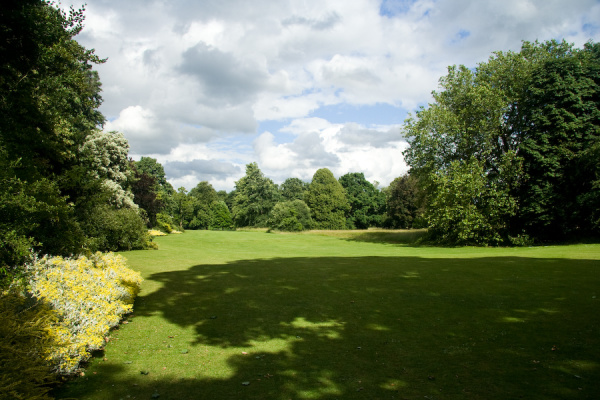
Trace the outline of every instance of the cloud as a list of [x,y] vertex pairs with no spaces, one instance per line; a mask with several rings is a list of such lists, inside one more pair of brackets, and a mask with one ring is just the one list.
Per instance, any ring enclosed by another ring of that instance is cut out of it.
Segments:
[[230,53],[223,52],[218,49],[200,43],[184,52],[182,56],[183,60],[179,70],[184,73],[195,77],[201,84],[200,91],[203,102],[218,105],[238,105],[254,99],[256,95],[267,83],[267,74],[251,63],[245,63],[237,59]]
[[[360,172],[385,184],[405,171],[401,153],[406,144],[399,137],[397,121],[380,121],[377,107],[394,108],[402,115],[430,102],[432,92],[449,65],[464,64],[472,68],[496,51],[519,50],[523,40],[563,39],[581,46],[590,39],[600,41],[600,2],[594,0],[496,0],[475,2],[470,0],[281,0],[181,1],[177,2],[96,0],[87,5],[85,28],[76,39],[109,61],[96,67],[103,83],[103,111],[108,120],[105,129],[122,131],[129,141],[132,155],[153,155],[166,163],[181,162],[170,166],[171,181],[192,188],[196,179],[212,179],[211,183],[231,190],[247,162],[258,161],[266,174],[277,181],[293,176],[309,180],[317,168],[327,166],[336,174]],[[281,129],[258,130],[260,126],[276,122]],[[326,110],[340,111],[333,118]]]
[[179,161],[173,161],[164,163],[164,167],[166,175],[173,179],[177,179],[189,175],[193,175],[202,180],[211,180],[213,179],[222,180],[233,174],[237,174],[241,171],[240,167],[229,163],[216,160],[208,160],[197,159],[185,162]]

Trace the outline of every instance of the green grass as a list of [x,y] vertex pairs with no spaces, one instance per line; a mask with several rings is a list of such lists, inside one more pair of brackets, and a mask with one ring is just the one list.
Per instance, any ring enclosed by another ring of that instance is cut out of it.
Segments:
[[409,232],[321,232],[306,234],[277,234],[261,232],[193,232],[156,238],[160,250],[124,253],[131,267],[142,272],[145,280],[133,314],[113,335],[104,352],[93,359],[84,375],[55,393],[58,398],[97,399],[161,399],[595,399],[600,391],[600,244],[522,248],[457,248],[411,247],[406,244],[419,236]]

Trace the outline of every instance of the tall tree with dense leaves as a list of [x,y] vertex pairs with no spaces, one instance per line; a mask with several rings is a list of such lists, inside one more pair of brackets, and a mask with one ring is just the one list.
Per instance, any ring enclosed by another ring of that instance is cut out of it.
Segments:
[[[476,197],[472,199],[472,204],[486,219],[485,224],[501,230],[497,235],[485,235],[496,243],[499,236],[502,243],[518,242],[524,233],[543,239],[550,226],[562,227],[553,231],[565,233],[566,225],[574,227],[582,225],[571,217],[575,214],[567,211],[568,218],[561,217],[560,212],[548,212],[549,208],[561,208],[566,211],[576,200],[569,201],[559,193],[569,188],[558,183],[565,176],[574,176],[575,171],[569,172],[563,168],[563,160],[573,160],[579,158],[573,155],[597,137],[597,107],[598,90],[593,76],[597,61],[588,63],[592,55],[581,56],[587,51],[576,50],[564,42],[549,41],[544,43],[524,43],[521,52],[495,53],[487,63],[481,63],[474,71],[463,66],[449,68],[448,75],[440,80],[441,92],[434,92],[434,103],[407,120],[405,131],[411,145],[404,154],[413,174],[418,178],[428,197],[427,214],[441,216],[432,206],[431,199],[440,196],[439,190],[460,190],[459,186],[442,185],[441,173],[450,178],[460,172],[462,168],[477,166],[485,178],[485,194],[492,190],[499,192],[499,198],[511,197],[511,201],[498,201],[497,206],[506,207],[493,216],[484,212],[488,203]],[[497,217],[506,220],[508,224],[495,224]],[[586,193],[593,185],[589,181],[584,187]],[[450,229],[456,229],[457,224],[444,224]],[[473,238],[474,242],[481,243],[483,238]],[[595,46],[590,44],[588,54]],[[584,199],[575,193],[574,198]],[[455,215],[450,212],[441,215]]]
[[298,178],[287,178],[280,186],[281,196],[285,199],[289,201],[296,200],[304,200],[304,195],[308,188],[309,184],[305,182]]
[[350,209],[346,196],[345,190],[328,168],[323,168],[316,171],[312,179],[309,189],[305,195],[305,201],[311,210],[311,214],[314,228],[319,229],[332,229],[334,230],[346,228],[346,214]]
[[212,218],[212,207],[213,203],[218,201],[219,199],[216,191],[210,183],[206,181],[201,181],[192,189],[191,189],[188,195],[196,199],[194,203],[194,215],[188,226],[191,229],[207,229],[211,226]]
[[407,174],[393,180],[385,192],[386,196],[386,211],[387,217],[385,225],[391,228],[408,229],[416,227],[420,227],[418,220],[422,219],[423,209],[423,196],[419,186],[417,180],[414,176]]
[[128,208],[133,219],[139,219],[124,178],[127,173],[126,153],[128,148],[125,139],[115,134],[104,134],[99,131],[105,119],[98,110],[101,102],[99,76],[92,69],[93,65],[104,61],[77,43],[74,38],[82,29],[85,11],[72,9],[66,13],[47,2],[38,0],[14,1],[4,2],[0,12],[0,124],[0,150],[3,155],[0,166],[8,185],[1,185],[2,196],[22,196],[25,206],[15,210],[22,220],[13,220],[14,227],[24,221],[25,230],[3,227],[0,236],[21,237],[16,243],[30,242],[37,251],[53,254],[74,254],[90,247],[96,233],[89,222],[91,213],[104,203],[110,203],[111,212],[121,208]]
[[268,223],[268,219],[270,211],[278,201],[280,196],[277,187],[272,180],[264,176],[256,163],[251,163],[246,165],[246,175],[236,182],[232,211],[234,221],[237,227],[250,226],[259,226],[266,227]]
[[347,216],[347,228],[366,229],[371,226],[381,226],[383,221],[383,215],[385,211],[385,195],[380,191],[376,189],[374,185],[366,180],[363,173],[347,173],[339,178],[339,182],[345,190],[350,209]]
[[[532,72],[530,91],[523,112],[527,127],[523,135],[520,154],[524,161],[524,181],[519,190],[521,202],[520,222],[523,228],[537,237],[553,239],[573,234],[590,234],[594,229],[593,222],[590,218],[599,204],[590,204],[586,201],[594,190],[595,173],[593,164],[582,168],[600,139],[600,59],[598,55],[599,44],[587,44],[585,48],[568,57],[547,60]],[[600,158],[596,158],[596,167],[600,162]]]

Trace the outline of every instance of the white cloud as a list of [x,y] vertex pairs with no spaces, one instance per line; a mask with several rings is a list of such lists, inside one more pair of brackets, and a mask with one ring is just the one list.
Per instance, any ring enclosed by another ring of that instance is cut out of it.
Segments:
[[[502,0],[485,1],[459,0],[319,0],[291,1],[254,0],[157,2],[106,0],[92,0],[87,7],[85,29],[78,39],[88,48],[95,48],[99,56],[108,58],[107,63],[97,66],[103,85],[104,105],[100,109],[110,121],[105,128],[123,131],[131,145],[131,153],[138,156],[153,154],[165,162],[183,162],[171,178],[189,188],[197,178],[232,187],[247,162],[256,161],[278,181],[294,175],[309,180],[317,166],[328,166],[336,175],[358,171],[385,184],[406,170],[400,153],[406,144],[396,137],[398,126],[385,126],[375,117],[358,117],[349,112],[337,118],[310,118],[326,106],[351,105],[348,110],[389,103],[406,113],[427,102],[448,65],[463,64],[471,67],[487,59],[494,50],[519,50],[522,40],[565,39],[581,47],[588,39],[600,40],[600,4],[595,0]],[[193,160],[204,160],[242,168],[211,173]],[[282,130],[258,131],[261,122],[279,121]]]

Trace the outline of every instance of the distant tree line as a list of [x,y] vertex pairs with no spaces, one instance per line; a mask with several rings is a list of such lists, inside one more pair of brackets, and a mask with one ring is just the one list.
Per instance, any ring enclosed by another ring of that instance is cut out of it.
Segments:
[[380,189],[366,180],[363,173],[348,173],[337,180],[329,169],[323,168],[316,171],[311,182],[305,182],[298,178],[288,178],[279,186],[263,174],[256,163],[246,164],[246,174],[236,182],[234,190],[230,192],[216,191],[209,182],[203,181],[188,192],[185,188],[174,189],[166,180],[163,166],[154,158],[142,157],[141,161],[133,162],[132,168],[135,172],[132,189],[135,201],[144,213],[148,225],[167,231],[175,229],[231,229],[239,227],[264,227],[285,231],[299,231],[309,229],[365,229],[371,227],[404,228],[421,227],[423,209],[419,204],[418,188],[410,176],[399,177],[386,188]]

